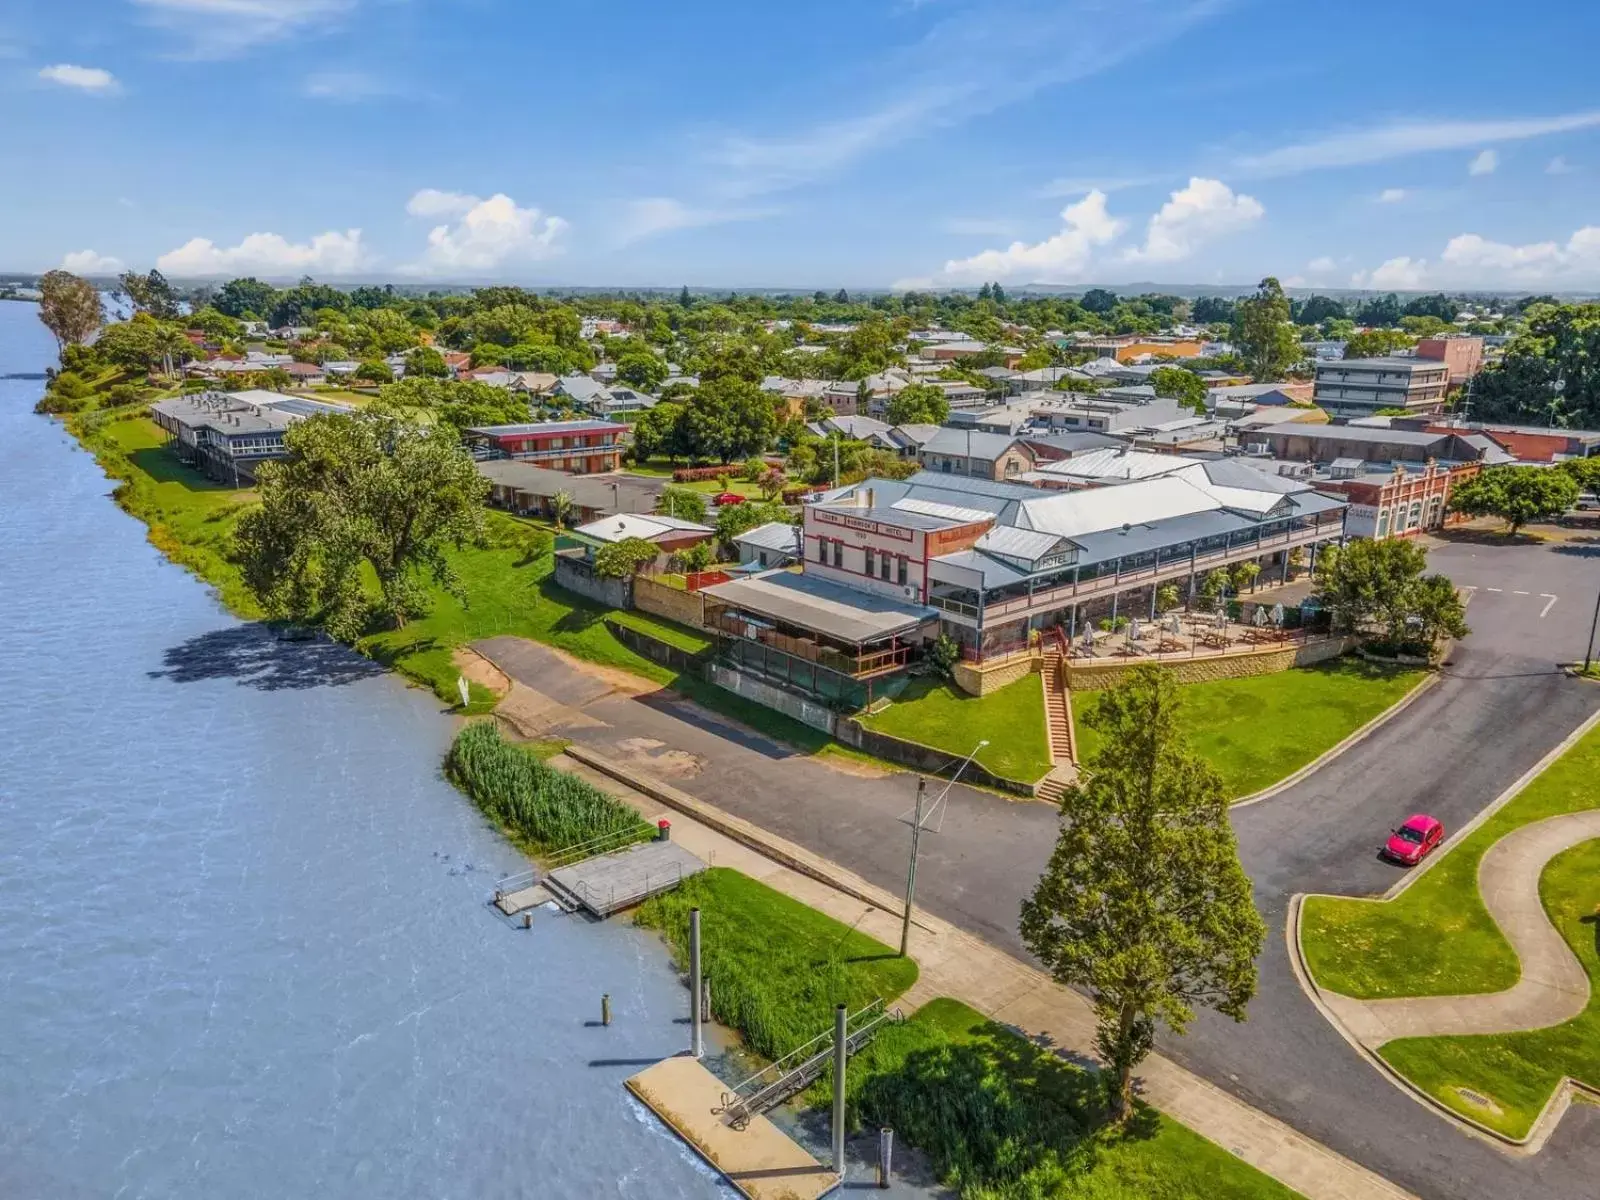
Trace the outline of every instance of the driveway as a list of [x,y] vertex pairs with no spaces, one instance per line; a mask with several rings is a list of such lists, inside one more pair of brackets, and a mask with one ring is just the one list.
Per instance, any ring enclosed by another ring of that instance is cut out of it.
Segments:
[[[1190,1069],[1429,1200],[1590,1200],[1600,1168],[1600,1109],[1575,1105],[1541,1155],[1518,1160],[1464,1133],[1392,1085],[1340,1037],[1304,996],[1290,969],[1284,933],[1288,898],[1299,891],[1380,894],[1398,877],[1375,854],[1380,834],[1411,811],[1429,811],[1453,830],[1471,818],[1600,706],[1600,687],[1560,675],[1553,663],[1582,656],[1600,573],[1587,545],[1502,547],[1450,542],[1431,551],[1430,563],[1468,590],[1471,636],[1456,647],[1438,684],[1359,747],[1274,798],[1233,812],[1241,855],[1271,933],[1259,965],[1259,991],[1244,1025],[1202,1013],[1184,1038],[1164,1038],[1162,1050]],[[594,696],[582,673],[542,647],[514,639],[494,639],[476,647],[514,677],[535,688],[570,695],[587,717],[564,734],[605,753],[632,759],[709,801],[806,846],[893,891],[903,888],[915,783],[911,775],[859,776],[796,753],[666,694]],[[1019,905],[1048,860],[1056,823],[1054,809],[958,786],[950,789],[937,830],[923,835],[917,901],[940,916],[1025,957],[1015,928]],[[930,780],[930,799],[945,786]]]

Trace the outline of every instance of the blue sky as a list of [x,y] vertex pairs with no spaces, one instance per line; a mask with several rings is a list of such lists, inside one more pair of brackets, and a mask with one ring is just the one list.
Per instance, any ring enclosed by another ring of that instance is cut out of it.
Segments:
[[1600,19],[1595,0],[1301,3],[1297,0],[823,0],[802,4],[520,0],[6,0],[0,25],[0,269],[150,267],[176,275],[367,278],[543,284],[817,287],[1052,282],[1249,283],[1270,272],[1302,286],[1600,289],[1600,93],[1592,60]]

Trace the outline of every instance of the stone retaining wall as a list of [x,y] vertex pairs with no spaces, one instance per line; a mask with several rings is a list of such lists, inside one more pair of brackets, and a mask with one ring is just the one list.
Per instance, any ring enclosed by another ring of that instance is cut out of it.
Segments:
[[[833,733],[839,742],[885,760],[909,767],[923,773],[949,778],[962,766],[963,758],[959,755],[867,728],[854,718],[838,717]],[[963,782],[1031,797],[1035,794],[1035,783],[1010,779],[993,774],[974,760],[960,772]]]
[[836,714],[826,706],[713,660],[706,665],[706,676],[711,682],[744,698],[780,712],[832,736],[835,732]]
[[633,586],[634,608],[697,629],[703,626],[703,602],[699,594],[672,587],[644,575],[634,577]]
[[[1297,646],[1275,647],[1220,656],[1164,659],[1158,664],[1171,670],[1178,682],[1186,684],[1275,673],[1336,658],[1354,647],[1354,638],[1329,638]],[[1065,663],[1068,687],[1075,690],[1096,690],[1114,686],[1134,667],[1158,660],[1148,657],[1096,661],[1092,663],[1070,660]]]
[[964,662],[955,663],[952,670],[952,681],[962,690],[970,695],[981,696],[987,695],[1040,669],[1041,656],[1036,653],[1022,654],[995,665],[986,665]]

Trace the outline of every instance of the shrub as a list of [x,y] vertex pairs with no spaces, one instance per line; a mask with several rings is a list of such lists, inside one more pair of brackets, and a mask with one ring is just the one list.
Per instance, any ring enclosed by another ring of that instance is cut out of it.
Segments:
[[673,482],[682,483],[702,482],[706,480],[720,479],[726,476],[731,469],[729,464],[675,469],[672,476]]
[[641,839],[650,836],[652,829],[633,809],[579,777],[550,766],[528,749],[505,741],[495,723],[482,721],[468,725],[456,738],[445,761],[448,775],[487,815],[537,852],[564,848],[605,835],[637,832]]
[[593,565],[595,574],[603,578],[627,578],[632,576],[645,564],[654,561],[658,554],[658,549],[653,542],[641,538],[626,538],[621,541],[604,546],[596,552]]
[[744,462],[741,471],[742,477],[746,482],[755,483],[759,481],[766,471],[766,463],[758,456],[752,456]]
[[927,661],[938,676],[948,679],[952,676],[954,667],[960,658],[960,643],[946,634],[941,634],[928,649]]

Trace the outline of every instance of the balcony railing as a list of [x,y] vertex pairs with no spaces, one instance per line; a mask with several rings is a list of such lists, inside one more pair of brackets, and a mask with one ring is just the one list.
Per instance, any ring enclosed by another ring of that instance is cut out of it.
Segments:
[[911,651],[910,646],[900,645],[853,654],[804,638],[797,638],[772,629],[753,626],[734,614],[723,611],[708,619],[713,628],[742,642],[769,648],[855,680],[862,680],[897,671],[908,664]]
[[1178,578],[1263,554],[1307,544],[1334,536],[1340,527],[1333,523],[1323,523],[1217,549],[1209,552],[1116,571],[1026,595],[990,600],[979,605],[931,594],[927,603],[945,612],[976,621],[981,614],[985,621],[1054,609],[1167,579]]

